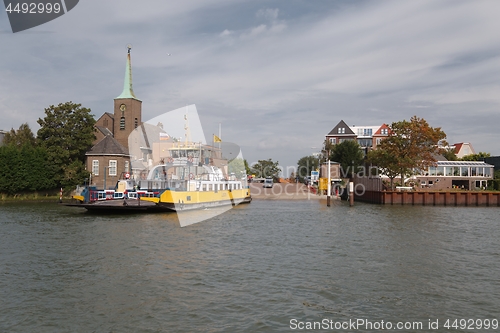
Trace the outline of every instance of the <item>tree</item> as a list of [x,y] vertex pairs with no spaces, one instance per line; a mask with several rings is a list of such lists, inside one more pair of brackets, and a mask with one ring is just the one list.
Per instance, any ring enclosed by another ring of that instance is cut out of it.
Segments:
[[471,154],[463,156],[460,160],[465,161],[484,161],[485,158],[491,157],[490,153],[482,152],[477,153],[479,154]]
[[331,143],[328,139],[325,139],[324,143],[323,144],[322,156],[321,157],[322,162],[327,162],[328,158],[329,156],[330,158],[331,154],[335,148],[336,144]]
[[249,175],[251,174],[251,170],[248,163],[246,159],[244,159],[244,165],[246,174]]
[[276,180],[279,178],[279,175],[281,171],[279,167],[279,161],[273,162],[271,158],[267,160],[258,160],[258,162],[252,165],[251,170],[252,174],[254,174],[259,178],[265,178],[270,177]]
[[37,123],[41,126],[37,133],[37,140],[40,146],[47,148],[48,158],[52,165],[58,186],[72,186],[83,182],[84,179],[88,177],[88,172],[82,172],[85,168],[85,153],[90,149],[95,138],[94,129],[95,120],[90,109],[81,107],[81,104],[77,104],[71,102],[61,103],[57,106],[52,105],[45,109],[46,116],[42,119],[38,119]]
[[4,141],[3,141],[5,145],[13,145],[17,147],[22,147],[23,145],[27,145],[34,146],[36,142],[34,135],[27,123],[25,123],[20,126],[18,130],[11,129],[10,131],[6,133],[4,137]]
[[381,169],[390,170],[391,174],[397,172],[401,177],[401,184],[404,185],[404,177],[412,174],[414,169],[424,169],[435,164],[436,160],[435,155],[443,152],[439,147],[440,143],[445,146],[448,144],[444,141],[446,134],[438,127],[434,128],[429,126],[426,120],[414,116],[408,121],[404,120],[399,122],[395,122],[390,126],[391,130],[389,136],[381,141],[377,149],[385,151],[385,155],[374,163]]
[[387,176],[390,180],[390,185],[392,190],[394,190],[394,180],[399,174],[400,169],[397,160],[390,154],[388,150],[380,149],[375,149],[377,150],[372,150],[368,153],[367,158],[367,162],[377,166],[379,170],[379,172]]
[[317,157],[313,156],[305,156],[298,160],[297,165],[298,165],[297,172],[298,177],[299,176],[300,180],[302,180],[306,177],[311,175],[311,171],[313,171],[318,170],[319,166],[319,161]]
[[457,156],[455,155],[454,148],[449,149],[448,147],[448,149],[444,149],[442,156],[443,156],[449,161],[454,161],[458,160]]
[[24,191],[50,190],[57,187],[53,180],[55,176],[51,173],[51,169],[48,165],[47,152],[43,147],[36,147],[25,144],[20,149],[14,145],[8,145],[0,147],[0,192],[11,194],[15,194]]
[[359,145],[356,141],[352,140],[346,140],[334,146],[331,152],[330,159],[336,162],[340,163],[344,175],[346,175],[350,178],[352,178],[354,174],[358,172],[359,168],[363,163],[364,159],[363,153]]
[[241,158],[234,158],[236,159],[231,160],[228,165],[229,173],[234,173],[235,177],[238,179],[240,179],[246,176],[245,160]]

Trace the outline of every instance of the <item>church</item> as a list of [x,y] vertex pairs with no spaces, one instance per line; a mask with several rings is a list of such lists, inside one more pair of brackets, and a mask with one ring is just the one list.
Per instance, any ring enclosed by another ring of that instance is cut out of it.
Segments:
[[96,138],[91,149],[86,154],[86,169],[91,172],[91,178],[89,184],[105,189],[113,188],[118,180],[130,175],[131,169],[131,164],[128,139],[132,131],[142,125],[142,101],[135,96],[132,86],[132,75],[130,47],[128,48],[125,72],[124,87],[122,93],[114,99],[114,109],[113,113],[106,112],[97,120],[95,125],[96,133]]

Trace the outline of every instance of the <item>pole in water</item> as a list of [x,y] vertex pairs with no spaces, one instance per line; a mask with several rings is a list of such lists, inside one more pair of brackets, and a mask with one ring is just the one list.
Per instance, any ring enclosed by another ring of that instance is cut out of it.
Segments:
[[330,159],[328,161],[328,176],[327,193],[327,207],[330,207],[331,201],[330,203],[331,197],[331,180]]
[[63,189],[61,186],[60,193],[59,202],[62,203]]
[[353,206],[354,204],[354,184],[351,180],[351,182],[349,182],[349,192],[350,192],[349,194],[350,206]]

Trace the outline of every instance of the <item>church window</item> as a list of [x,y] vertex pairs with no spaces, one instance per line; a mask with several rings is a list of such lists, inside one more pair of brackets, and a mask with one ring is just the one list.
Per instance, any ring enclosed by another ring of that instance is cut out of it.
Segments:
[[125,118],[123,115],[120,119],[120,130],[125,130]]
[[138,126],[138,118],[135,118],[135,127],[133,128],[137,128]]
[[109,176],[116,176],[117,174],[117,160],[109,160]]
[[94,176],[98,176],[99,174],[99,161],[97,160],[93,160],[92,163],[92,173]]

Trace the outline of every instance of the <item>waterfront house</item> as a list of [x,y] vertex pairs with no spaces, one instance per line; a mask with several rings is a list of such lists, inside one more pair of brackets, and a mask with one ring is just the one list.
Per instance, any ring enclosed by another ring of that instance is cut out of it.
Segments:
[[426,188],[436,190],[452,189],[454,188],[458,189],[471,190],[485,189],[487,185],[487,181],[493,179],[494,173],[494,166],[483,161],[437,161],[435,166],[431,166],[425,170],[419,172],[408,182],[413,182],[415,187],[420,188]]
[[467,155],[476,154],[475,150],[474,149],[470,143],[456,143],[453,145],[454,151],[455,156],[460,159],[463,157]]
[[325,137],[326,141],[332,144],[339,144],[347,140],[355,140],[363,150],[374,149],[379,145],[381,140],[390,135],[390,129],[387,124],[383,124],[380,126],[348,126],[342,119]]

